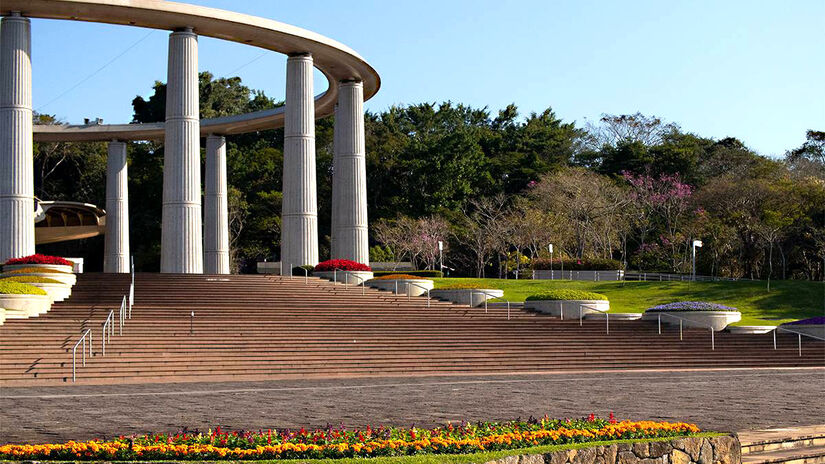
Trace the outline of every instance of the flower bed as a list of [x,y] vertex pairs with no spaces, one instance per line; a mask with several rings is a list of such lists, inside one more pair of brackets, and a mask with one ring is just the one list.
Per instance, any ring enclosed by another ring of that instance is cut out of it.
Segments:
[[64,300],[71,295],[71,286],[54,279],[45,277],[29,275],[15,275],[10,277],[0,277],[0,282],[14,282],[27,284],[41,289],[47,292],[48,296],[55,302]]
[[335,270],[352,271],[371,271],[371,267],[365,264],[349,260],[341,259],[334,259],[321,262],[315,266],[314,271],[331,272]]
[[9,319],[33,317],[46,312],[51,308],[52,300],[44,290],[28,284],[17,282],[0,281],[0,307],[5,308],[5,318]]
[[402,272],[405,274],[417,276],[415,277],[420,278],[439,278],[443,277],[443,272],[436,270],[407,270],[403,271],[374,271],[375,276],[381,276],[395,274]]
[[[711,302],[691,301],[685,301],[659,305],[646,309],[643,320],[660,320],[665,323],[677,325],[681,323],[686,327],[704,328],[719,331],[724,329],[729,325],[741,320],[741,313],[735,308]],[[674,317],[661,317],[662,314],[674,313]]]
[[119,438],[109,441],[70,442],[62,444],[24,445],[0,445],[0,460],[224,460],[356,458],[429,454],[467,454],[484,451],[515,449],[543,445],[556,445],[625,439],[641,439],[690,436],[700,431],[694,424],[644,421],[639,422],[598,419],[591,415],[588,419],[572,420],[550,420],[546,418],[526,421],[465,423],[431,429],[368,427],[364,430],[328,429],[309,431],[276,430],[237,432],[226,432],[219,429],[202,433],[158,434]]
[[525,301],[542,300],[608,300],[607,296],[599,293],[585,291],[572,289],[556,289],[528,296]]
[[23,267],[25,268],[16,269],[3,272],[0,277],[23,276],[28,276],[49,278],[60,282],[67,285],[72,286],[76,283],[77,278],[75,274],[54,269],[33,267]]
[[35,254],[19,258],[14,258],[7,261],[5,265],[39,264],[56,265],[68,266],[71,267],[73,263],[61,257],[44,255],[39,254]]
[[788,322],[780,325],[780,330],[783,328],[787,328],[796,333],[801,333],[821,339],[825,339],[825,315],[817,317],[794,321]]
[[391,274],[387,275],[382,275],[374,277],[371,281],[384,280],[397,280],[401,279],[412,280],[422,280],[433,281],[430,279],[425,279],[418,276],[407,274]]

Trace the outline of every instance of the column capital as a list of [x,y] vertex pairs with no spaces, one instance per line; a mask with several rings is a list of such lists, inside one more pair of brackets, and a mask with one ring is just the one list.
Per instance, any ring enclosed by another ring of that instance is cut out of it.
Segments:
[[289,53],[288,56],[288,60],[312,59],[312,54],[308,52],[298,52],[296,53]]
[[351,78],[347,78],[349,79],[344,79],[339,81],[339,85],[357,85],[362,84],[363,81],[361,79]]
[[175,28],[172,32],[172,34],[195,34],[194,31],[193,27],[189,26],[185,26],[187,27],[181,27]]

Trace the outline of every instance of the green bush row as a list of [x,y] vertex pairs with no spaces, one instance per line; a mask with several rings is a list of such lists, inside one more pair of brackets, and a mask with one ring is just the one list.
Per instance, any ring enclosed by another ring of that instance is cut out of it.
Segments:
[[597,259],[556,259],[552,260],[546,259],[537,259],[532,262],[531,266],[533,270],[599,270],[619,270],[623,268],[620,261],[611,259]]
[[580,290],[570,289],[556,289],[532,295],[527,297],[526,300],[530,301],[541,300],[608,300],[607,296],[602,294]]

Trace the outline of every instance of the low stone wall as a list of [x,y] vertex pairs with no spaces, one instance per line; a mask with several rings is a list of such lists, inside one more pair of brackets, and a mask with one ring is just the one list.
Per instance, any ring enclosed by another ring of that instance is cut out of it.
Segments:
[[605,270],[601,271],[585,270],[575,271],[577,270],[533,270],[533,278],[537,280],[572,280],[595,281],[620,281],[624,279],[624,270]]
[[736,435],[727,435],[714,437],[688,437],[675,439],[668,441],[659,441],[636,443],[627,443],[558,451],[542,454],[532,454],[511,456],[488,462],[488,464],[632,464],[741,464],[741,445]]

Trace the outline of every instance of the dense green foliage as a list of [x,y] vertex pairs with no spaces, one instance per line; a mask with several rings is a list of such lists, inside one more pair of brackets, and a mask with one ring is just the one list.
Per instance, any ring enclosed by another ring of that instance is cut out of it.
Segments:
[[608,300],[607,296],[602,294],[598,293],[575,289],[555,289],[528,296],[525,300],[527,301],[548,300]]
[[10,294],[33,295],[47,295],[47,292],[37,287],[23,283],[0,280],[0,294]]
[[[365,115],[368,197],[373,260],[414,262],[420,268],[439,269],[438,240],[445,243],[444,262],[453,275],[522,275],[535,258],[549,258],[547,243],[555,244],[555,258],[578,260],[619,260],[624,268],[651,271],[690,272],[690,243],[694,238],[705,241],[697,261],[698,273],[733,277],[822,279],[825,274],[825,134],[810,130],[806,144],[789,150],[784,161],[758,155],[735,138],[715,140],[682,131],[678,126],[644,114],[605,115],[599,123],[582,127],[560,120],[551,109],[522,116],[514,104],[496,112],[448,102],[404,105]],[[282,129],[227,137],[231,262],[235,270],[253,273],[256,260],[279,260],[283,143]],[[105,205],[106,143],[37,143],[35,149],[36,195],[45,200],[73,200]],[[129,143],[129,181],[132,248],[138,270],[151,271],[159,269],[163,147],[158,141]],[[280,103],[241,84],[240,78],[216,78],[204,71],[200,76],[201,117],[225,116],[275,107]],[[316,146],[320,258],[329,257],[330,235],[333,118],[316,120]],[[103,237],[79,241],[40,246],[38,250],[64,256],[85,256],[89,271],[101,268]],[[162,122],[165,112],[165,84],[156,81],[150,96],[133,99],[134,123]],[[37,124],[60,123],[48,115],[37,115]]]

